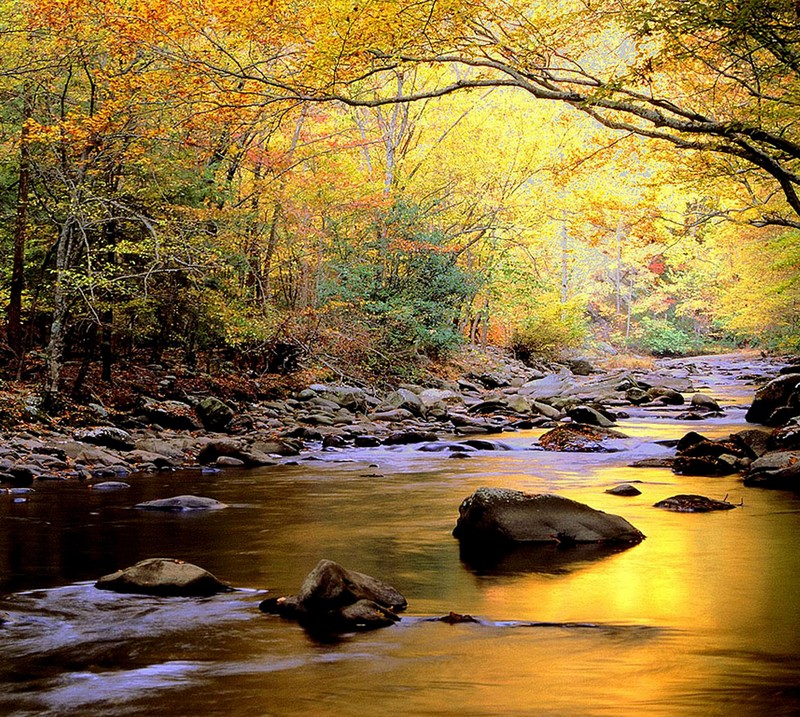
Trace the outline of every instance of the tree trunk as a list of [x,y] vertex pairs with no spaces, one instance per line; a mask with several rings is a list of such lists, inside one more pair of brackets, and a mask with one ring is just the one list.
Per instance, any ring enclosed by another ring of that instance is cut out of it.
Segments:
[[566,223],[566,212],[562,220],[561,243],[561,294],[560,299],[562,304],[566,304],[568,299],[568,260],[569,256],[568,241],[569,240]]
[[[112,381],[112,367],[114,362],[113,341],[113,333],[114,313],[112,299],[108,297],[108,304],[101,314],[100,352],[101,360],[101,379],[108,382]],[[116,263],[116,247],[118,235],[118,225],[116,220],[110,219],[105,223],[104,228],[108,250],[108,260],[112,265]]]
[[70,216],[64,223],[60,232],[56,252],[56,269],[53,296],[53,316],[48,344],[45,353],[46,374],[43,407],[46,412],[57,408],[60,402],[60,382],[66,333],[67,299],[64,283],[64,273],[69,268],[72,249],[73,220]]
[[616,310],[616,315],[619,316],[621,312],[621,304],[622,300],[621,291],[622,261],[622,243],[623,225],[621,217],[618,222],[616,233],[616,247],[617,259],[615,275]]
[[27,220],[30,186],[30,158],[28,145],[29,133],[27,121],[32,116],[32,106],[30,89],[27,85],[23,91],[23,120],[20,138],[19,173],[13,245],[12,274],[9,289],[9,302],[7,310],[7,337],[9,346],[16,355],[18,361],[21,365],[23,348],[22,331],[22,295],[24,288],[24,257],[27,235]]

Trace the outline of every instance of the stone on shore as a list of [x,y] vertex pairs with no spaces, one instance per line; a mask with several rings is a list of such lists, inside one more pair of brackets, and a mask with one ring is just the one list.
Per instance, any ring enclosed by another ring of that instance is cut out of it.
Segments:
[[196,398],[193,402],[194,407],[205,429],[211,431],[220,431],[225,429],[230,423],[236,414],[233,409],[222,401],[215,397],[211,396],[203,396],[205,397]]
[[122,429],[111,426],[101,426],[84,431],[76,434],[76,440],[102,447],[125,451],[129,451],[135,448],[135,441],[130,433]]
[[512,546],[516,544],[545,543],[570,545],[577,543],[638,543],[646,537],[624,518],[597,510],[576,501],[552,494],[530,494],[515,490],[482,487],[465,499],[459,508],[459,516],[453,535],[464,543],[483,546],[487,544]]
[[130,593],[163,596],[204,597],[233,589],[219,580],[215,576],[198,566],[175,559],[165,558],[151,558],[139,562],[132,566],[100,578],[95,585],[96,588],[121,593]]

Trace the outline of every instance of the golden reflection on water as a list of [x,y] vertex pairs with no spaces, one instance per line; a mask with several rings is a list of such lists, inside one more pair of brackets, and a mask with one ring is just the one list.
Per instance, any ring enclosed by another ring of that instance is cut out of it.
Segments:
[[[201,492],[234,506],[221,514],[185,520],[179,516],[140,515],[112,502],[134,497],[99,496],[93,510],[106,521],[46,515],[47,521],[6,523],[16,545],[45,546],[47,556],[68,556],[83,571],[77,536],[116,567],[164,550],[202,565],[235,585],[273,589],[273,594],[295,591],[318,559],[326,557],[393,583],[410,601],[407,616],[398,627],[319,645],[295,625],[260,613],[239,622],[208,625],[202,605],[180,633],[106,646],[98,639],[90,661],[81,646],[64,650],[51,687],[44,677],[18,688],[64,710],[79,703],[83,714],[126,714],[128,707],[143,714],[310,715],[576,715],[661,715],[794,714],[800,702],[795,686],[800,682],[800,556],[796,546],[800,523],[800,498],[786,493],[742,488],[740,477],[706,478],[676,476],[667,469],[629,469],[630,459],[666,452],[647,441],[677,439],[690,429],[717,437],[743,427],[730,420],[687,425],[648,419],[621,423],[620,429],[631,436],[626,453],[585,456],[523,451],[484,453],[459,461],[412,451],[355,453],[355,464],[316,463],[207,477],[175,474],[146,477],[131,489],[138,501],[165,490]],[[452,533],[460,501],[481,484],[558,493],[626,518],[648,536],[641,544],[613,554],[551,550],[485,568],[463,561]],[[194,671],[162,688],[92,706],[90,693],[109,675],[150,664],[155,669],[191,659]],[[703,515],[676,514],[652,508],[654,502],[678,493],[693,493],[745,503],[734,511]],[[484,624],[449,625],[421,620],[454,611],[476,615]],[[603,492],[614,484],[639,480],[640,496],[623,499]],[[517,448],[530,444],[541,431],[501,437]],[[523,623],[543,621],[597,626],[530,626]],[[58,539],[69,540],[71,550],[53,551]],[[65,701],[57,704],[59,685],[68,685]],[[75,506],[84,510],[85,498],[75,494]],[[126,624],[142,618],[137,611]]]

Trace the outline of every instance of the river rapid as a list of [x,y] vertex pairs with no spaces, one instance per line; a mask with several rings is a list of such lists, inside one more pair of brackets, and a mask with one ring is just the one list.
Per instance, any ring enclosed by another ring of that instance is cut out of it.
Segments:
[[[0,628],[0,714],[15,715],[432,715],[795,715],[800,711],[800,497],[792,493],[744,488],[738,475],[711,478],[675,476],[669,469],[627,468],[637,458],[672,455],[659,441],[678,438],[691,429],[716,438],[746,427],[743,413],[754,392],[746,377],[769,368],[751,356],[727,356],[672,363],[676,371],[695,363],[694,384],[721,401],[726,415],[700,423],[677,421],[669,411],[634,410],[618,427],[627,435],[616,454],[565,454],[529,450],[542,430],[497,435],[510,450],[471,452],[466,460],[414,446],[323,452],[294,464],[210,474],[188,471],[132,476],[128,491],[103,493],[73,481],[37,484],[29,496],[0,495],[0,611],[9,619]],[[554,492],[626,518],[648,536],[640,545],[616,552],[576,549],[523,551],[497,563],[474,564],[463,560],[452,534],[461,500],[479,486],[499,486],[534,492]],[[294,623],[257,611],[263,597],[293,593],[321,557],[390,582],[407,597],[410,607],[396,627],[319,643]],[[148,557],[175,557],[200,565],[240,590],[206,599],[159,598],[113,594],[93,588],[95,578]],[[188,493],[219,499],[231,507],[202,514],[161,514],[131,509],[139,501]],[[678,493],[695,493],[740,504],[736,510],[706,514],[678,514],[652,508],[654,502]],[[640,496],[622,498],[603,493],[609,486],[639,480]],[[473,614],[481,622],[451,625],[427,619],[453,612]]]

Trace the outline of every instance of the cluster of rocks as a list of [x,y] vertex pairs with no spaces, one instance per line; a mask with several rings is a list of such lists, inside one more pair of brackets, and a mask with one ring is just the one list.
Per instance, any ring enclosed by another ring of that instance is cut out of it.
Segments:
[[[683,392],[693,390],[688,377],[662,373],[620,371],[601,375],[585,361],[572,361],[572,370],[565,366],[549,374],[510,360],[502,369],[469,373],[458,381],[437,380],[428,386],[405,384],[381,394],[352,385],[313,384],[285,398],[232,406],[212,396],[198,396],[143,398],[138,409],[116,417],[105,413],[105,425],[72,431],[43,428],[0,437],[0,483],[15,487],[30,486],[33,481],[68,477],[116,479],[133,472],[204,466],[215,468],[269,466],[311,447],[326,449],[433,442],[442,436],[477,436],[540,426],[551,427],[567,424],[593,426],[593,432],[577,436],[574,441],[544,439],[542,447],[554,450],[604,450],[602,444],[618,417],[626,417],[625,407],[663,408],[683,404]],[[720,408],[712,400],[695,393],[691,404],[711,415]]]
[[[506,489],[481,488],[462,502],[453,534],[465,545],[479,544],[482,550],[504,551],[516,545],[553,545],[567,547],[583,544],[609,544],[630,547],[644,539],[644,535],[623,518],[596,510],[581,503],[551,494],[534,495]],[[267,598],[258,605],[261,611],[297,621],[311,633],[332,634],[375,629],[392,625],[400,620],[399,613],[407,608],[407,600],[398,590],[383,581],[362,573],[347,569],[332,561],[323,558],[308,575],[296,595]],[[200,567],[171,558],[152,558],[100,578],[94,585],[99,589],[124,593],[162,596],[205,597],[233,589]],[[441,619],[447,622],[473,622],[474,618],[451,613]],[[179,502],[193,496],[182,496],[175,499]]]
[[756,428],[739,431],[725,438],[711,439],[693,431],[686,434],[677,442],[675,458],[644,459],[631,465],[638,467],[671,467],[676,474],[695,476],[723,476],[740,473],[745,486],[798,491],[800,487],[800,367],[792,365],[783,369],[780,376],[768,382],[756,391],[754,400],[746,415],[746,421],[765,424],[766,429]]

